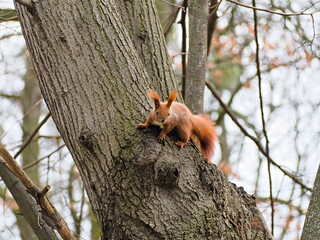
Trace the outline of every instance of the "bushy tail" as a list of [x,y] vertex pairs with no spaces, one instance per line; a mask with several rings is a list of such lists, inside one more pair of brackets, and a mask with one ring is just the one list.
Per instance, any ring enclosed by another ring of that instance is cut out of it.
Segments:
[[206,158],[210,163],[210,160],[214,153],[215,143],[216,139],[217,140],[215,127],[214,124],[208,116],[204,114],[199,114],[201,115],[194,115],[192,119],[193,133],[194,136],[196,137],[200,144],[200,149],[204,158]]

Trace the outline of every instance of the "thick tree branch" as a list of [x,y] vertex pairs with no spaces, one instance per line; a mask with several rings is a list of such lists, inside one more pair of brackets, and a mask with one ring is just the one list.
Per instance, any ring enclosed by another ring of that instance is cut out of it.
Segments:
[[15,200],[19,207],[20,211],[27,221],[39,239],[43,239],[54,240],[58,239],[52,228],[46,224],[46,223],[43,219],[38,217],[40,209],[33,197],[27,192],[25,186],[21,182],[10,170],[7,166],[5,160],[0,156],[0,174],[1,178],[4,182],[10,191]]
[[70,240],[75,239],[75,238],[65,222],[60,214],[54,207],[50,202],[46,196],[44,195],[48,189],[48,185],[44,190],[40,190],[26,174],[23,170],[18,164],[15,160],[4,147],[3,145],[0,145],[0,155],[6,163],[11,171],[21,182],[25,187],[30,194],[34,197],[37,203],[41,208],[42,217],[46,222],[50,226],[58,231],[60,235],[63,239]]

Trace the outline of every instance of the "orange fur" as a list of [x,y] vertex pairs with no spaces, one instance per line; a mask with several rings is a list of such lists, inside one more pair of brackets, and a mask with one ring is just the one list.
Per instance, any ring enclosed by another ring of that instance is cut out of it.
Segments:
[[154,102],[155,108],[152,110],[147,118],[145,123],[138,124],[137,128],[145,128],[151,125],[159,125],[162,129],[158,137],[158,142],[163,142],[166,135],[168,133],[175,128],[179,137],[180,141],[174,143],[181,148],[192,138],[204,156],[209,162],[214,153],[215,140],[217,140],[215,126],[208,116],[204,114],[198,115],[193,115],[189,109],[183,104],[175,102],[174,101],[177,95],[177,91],[173,90],[169,96],[167,102],[161,102],[157,93],[151,89],[146,93]]

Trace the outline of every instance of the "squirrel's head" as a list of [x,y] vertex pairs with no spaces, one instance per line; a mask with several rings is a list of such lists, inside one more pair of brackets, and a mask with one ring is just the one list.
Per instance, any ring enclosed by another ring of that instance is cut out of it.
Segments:
[[177,91],[175,90],[172,91],[169,96],[167,102],[161,102],[157,92],[153,91],[154,90],[151,90],[147,91],[148,96],[154,101],[154,103],[155,107],[153,111],[153,115],[154,121],[158,122],[159,125],[162,125],[166,123],[166,121],[170,114],[170,107],[172,103],[176,98],[177,94]]

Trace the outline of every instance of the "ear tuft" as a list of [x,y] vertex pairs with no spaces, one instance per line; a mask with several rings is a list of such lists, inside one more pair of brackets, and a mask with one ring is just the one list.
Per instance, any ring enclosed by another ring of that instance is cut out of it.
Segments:
[[156,108],[160,106],[160,99],[157,93],[158,92],[156,92],[153,90],[148,90],[147,93],[148,96],[154,101],[155,107]]
[[173,92],[172,90],[168,98],[167,107],[169,108],[171,105],[173,101],[175,101],[177,94],[177,92],[174,88]]

